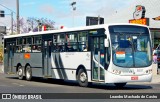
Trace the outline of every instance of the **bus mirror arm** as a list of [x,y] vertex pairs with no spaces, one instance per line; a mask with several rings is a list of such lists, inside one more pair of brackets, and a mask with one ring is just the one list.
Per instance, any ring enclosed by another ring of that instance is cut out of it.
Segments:
[[109,43],[108,38],[104,40],[104,45],[105,47],[109,47]]

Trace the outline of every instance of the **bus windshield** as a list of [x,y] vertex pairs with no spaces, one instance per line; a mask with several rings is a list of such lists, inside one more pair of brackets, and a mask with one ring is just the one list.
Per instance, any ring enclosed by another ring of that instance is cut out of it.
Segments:
[[125,68],[142,67],[146,67],[150,65],[151,65],[152,61],[151,55],[152,57],[151,50],[151,44],[150,37],[149,33],[148,28],[144,27],[127,25],[122,25],[120,26],[111,26],[109,27],[109,31],[111,36],[112,50],[113,63],[117,66],[123,67]]

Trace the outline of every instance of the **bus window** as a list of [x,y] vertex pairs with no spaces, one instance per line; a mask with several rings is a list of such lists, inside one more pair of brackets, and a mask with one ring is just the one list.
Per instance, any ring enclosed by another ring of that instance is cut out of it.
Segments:
[[64,52],[65,50],[65,38],[64,34],[60,34],[58,35],[53,35],[53,50],[51,51],[56,52]]
[[82,31],[84,32],[79,32],[78,35],[78,43],[79,47],[78,45],[79,51],[88,51],[88,47],[87,40],[88,42],[87,35],[87,31]]
[[36,36],[32,38],[32,43],[35,44],[41,44],[42,43],[41,39],[42,40],[41,36]]
[[17,53],[22,52],[22,46],[16,46],[16,51]]
[[19,37],[16,41],[16,45],[22,45],[22,39],[20,38]]
[[66,34],[66,51],[71,52],[78,51],[78,47],[77,44],[78,46],[77,39],[78,41],[77,37],[77,33],[70,33]]
[[33,45],[32,48],[32,52],[41,52],[41,46],[39,45]]
[[23,52],[31,52],[31,45],[26,45],[24,46],[23,47]]

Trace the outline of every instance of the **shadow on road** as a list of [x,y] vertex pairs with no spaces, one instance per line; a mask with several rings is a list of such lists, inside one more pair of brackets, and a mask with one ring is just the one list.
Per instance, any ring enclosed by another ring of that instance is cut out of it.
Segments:
[[[87,88],[101,89],[110,90],[141,90],[152,89],[151,85],[150,87],[148,83],[148,85],[145,84],[145,85],[140,84],[142,85],[131,84],[127,84],[125,87],[121,88],[116,88],[118,87],[114,86],[114,84],[104,84],[90,83],[90,84]],[[33,79],[32,77],[32,82],[43,83],[50,84],[63,85],[68,86],[72,86],[79,87],[78,83],[75,81],[67,81],[55,79],[50,79],[40,78],[34,77]],[[7,77],[5,78],[11,79],[20,80],[16,77]],[[26,80],[22,80],[20,81],[24,81]]]

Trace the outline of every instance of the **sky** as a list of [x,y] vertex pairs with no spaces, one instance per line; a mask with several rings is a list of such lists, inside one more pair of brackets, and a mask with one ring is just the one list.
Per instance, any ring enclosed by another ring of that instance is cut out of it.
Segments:
[[[91,16],[98,17],[98,15],[105,18],[112,14],[117,12],[118,10],[123,9],[127,7],[132,4],[135,0],[19,0],[19,10],[20,18],[34,17],[37,18],[46,18],[54,21],[57,26],[74,27],[81,26],[85,26],[86,24],[86,16]],[[11,12],[7,9],[1,6],[2,5],[3,5],[12,10],[16,13],[16,0],[0,0],[0,10],[4,10],[6,14],[10,14]],[[0,25],[4,25],[9,26],[11,21],[10,20],[10,15],[6,15],[6,17],[4,18],[0,18]],[[75,4],[76,9],[74,12],[73,9],[71,5],[70,4],[74,1],[76,1],[76,6]],[[16,14],[14,14],[14,21],[16,21]]]

